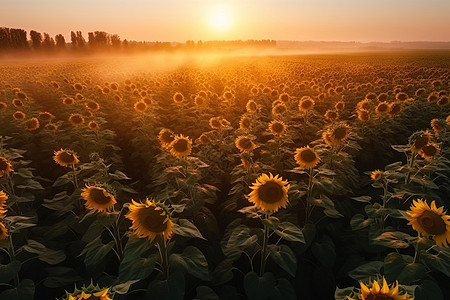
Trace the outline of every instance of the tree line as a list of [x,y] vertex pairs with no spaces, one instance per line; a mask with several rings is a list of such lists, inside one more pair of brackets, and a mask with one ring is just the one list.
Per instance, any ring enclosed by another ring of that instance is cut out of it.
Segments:
[[229,50],[248,47],[257,48],[276,47],[276,41],[272,40],[250,40],[244,41],[240,40],[230,41],[197,41],[189,40],[184,43],[157,42],[146,42],[123,40],[116,34],[110,34],[103,31],[88,32],[87,41],[81,31],[71,31],[70,38],[70,42],[66,42],[65,38],[62,34],[58,34],[53,37],[46,33],[42,33],[32,30],[29,33],[29,40],[27,33],[24,29],[0,27],[0,52],[5,51],[32,51],[39,52],[66,51],[87,52],[110,51],[134,51],[163,50],[170,51],[182,49],[185,50],[190,50],[194,49],[199,50]]

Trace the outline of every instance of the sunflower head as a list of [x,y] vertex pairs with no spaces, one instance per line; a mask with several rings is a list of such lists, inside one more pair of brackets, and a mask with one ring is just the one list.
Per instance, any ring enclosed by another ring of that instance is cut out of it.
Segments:
[[20,111],[17,111],[13,113],[13,118],[16,120],[23,120],[26,116],[24,112]]
[[14,171],[12,167],[11,163],[6,157],[0,156],[0,178],[4,176],[4,175],[8,175],[10,172]]
[[249,153],[253,151],[256,147],[256,144],[254,143],[252,138],[248,136],[239,136],[235,141],[235,146],[243,153]]
[[54,133],[58,130],[58,126],[53,123],[49,123],[45,125],[44,128],[45,131],[50,133]]
[[333,121],[337,120],[339,116],[337,111],[335,110],[327,110],[324,115],[325,119],[332,122]]
[[209,124],[212,129],[221,129],[222,127],[221,118],[219,117],[212,117],[211,119],[210,117]]
[[343,101],[338,101],[335,105],[334,107],[337,112],[340,112],[344,110],[345,106],[345,102]]
[[0,111],[5,110],[7,107],[7,103],[0,101]]
[[132,204],[128,205],[129,213],[125,216],[132,221],[132,226],[129,228],[140,238],[147,238],[153,241],[158,236],[160,236],[167,240],[172,236],[173,232],[172,230],[173,226],[168,209],[153,199],[148,199],[148,197],[144,203],[139,203],[132,200]]
[[4,224],[1,221],[0,223],[0,241],[6,239],[9,235],[8,236],[8,231]]
[[100,105],[95,101],[89,100],[91,101],[87,101],[85,104],[86,109],[94,111],[96,111],[100,109]]
[[168,147],[168,149],[173,156],[178,157],[183,157],[187,156],[191,153],[192,147],[192,140],[182,135],[176,135],[173,140]]
[[208,144],[210,141],[210,139],[208,135],[204,133],[203,132],[197,140],[196,138],[196,143],[204,145]]
[[306,147],[298,148],[296,149],[296,153],[294,157],[298,165],[303,168],[307,168],[307,169],[316,167],[317,165],[320,161],[319,155],[315,152],[316,151],[308,146]]
[[409,137],[409,143],[411,151],[417,153],[432,140],[432,135],[428,130],[424,131],[421,130],[414,133]]
[[71,105],[75,103],[75,100],[73,98],[69,97],[66,97],[62,99],[63,104],[66,105]]
[[0,190],[0,219],[2,219],[5,215],[7,211],[6,204],[6,200],[8,199],[8,195],[2,190],[1,192]]
[[71,150],[64,149],[60,149],[60,150],[54,152],[54,154],[53,158],[56,163],[64,167],[69,166],[75,165],[79,163],[79,160],[75,152]]
[[278,120],[274,120],[270,122],[268,128],[270,132],[274,135],[279,137],[283,136],[286,132],[287,128],[287,125],[283,122]]
[[13,106],[16,107],[23,107],[24,105],[23,101],[19,99],[13,99],[12,102]]
[[158,135],[158,140],[159,140],[161,145],[163,148],[167,148],[174,139],[174,134],[171,130],[164,128],[162,129],[161,129]]
[[253,100],[249,100],[246,105],[246,108],[247,112],[251,113],[255,113],[257,110],[257,105],[255,101]]
[[315,102],[310,96],[303,96],[300,100],[299,104],[299,108],[300,112],[306,112],[311,110],[314,108]]
[[368,286],[361,281],[360,284],[361,290],[357,297],[353,299],[354,298],[347,297],[348,300],[356,300],[360,299],[365,300],[413,300],[415,297],[410,297],[407,293],[400,295],[399,293],[398,282],[389,287],[386,280],[383,276],[381,285],[378,280],[374,280],[371,286],[369,282]]
[[85,120],[83,116],[81,114],[77,113],[72,113],[74,114],[70,114],[69,119],[68,119],[70,123],[74,126],[79,126],[83,124],[84,124]]
[[182,93],[178,92],[174,94],[173,97],[173,101],[176,103],[182,103],[184,101],[184,97]]
[[145,112],[148,108],[147,102],[146,104],[144,101],[139,101],[134,104],[134,108],[136,112],[141,113]]
[[341,123],[334,126],[330,131],[330,138],[332,142],[333,145],[337,145],[345,143],[345,142],[348,138],[350,133],[350,126],[345,123]]
[[389,107],[390,107],[388,102],[384,101],[378,104],[375,109],[375,113],[381,115],[389,112]]
[[287,181],[283,181],[283,179],[277,175],[273,176],[270,172],[269,175],[263,174],[257,178],[256,182],[250,187],[252,190],[249,195],[249,201],[253,203],[256,207],[268,213],[273,213],[278,211],[281,207],[285,208],[288,203],[288,191],[290,187]]
[[443,207],[436,208],[435,201],[432,201],[430,206],[422,199],[413,200],[413,205],[411,205],[410,210],[406,212],[407,216],[408,224],[409,225],[420,234],[427,237],[432,236],[438,246],[444,247],[448,248],[448,244],[450,241],[450,216],[446,214]]
[[289,102],[290,98],[290,95],[289,94],[284,92],[285,93],[281,93],[278,98],[280,100],[285,103]]
[[370,116],[369,111],[367,110],[361,109],[357,111],[358,117],[359,120],[364,122],[369,120]]
[[437,157],[440,151],[440,146],[434,143],[430,143],[420,149],[419,152],[419,153],[423,158],[427,160],[431,160]]
[[88,123],[88,127],[89,129],[94,131],[99,129],[99,124],[95,121],[91,121]]
[[85,204],[86,208],[98,211],[99,212],[108,211],[112,210],[114,206],[117,202],[115,198],[114,194],[111,189],[107,186],[99,186],[95,185],[91,186],[87,185],[82,190],[81,195],[86,202]]
[[92,282],[88,287],[84,286],[80,289],[75,288],[74,292],[70,293],[66,292],[66,297],[62,299],[65,300],[83,300],[87,299],[92,300],[98,299],[99,300],[111,300],[109,288],[101,288],[97,285],[93,286]]
[[370,176],[373,181],[379,181],[382,177],[383,172],[379,170],[376,170],[372,171]]
[[246,132],[247,132],[251,129],[252,123],[251,119],[245,115],[244,114],[241,118],[239,123],[240,129]]
[[444,95],[442,96],[441,96],[437,102],[437,105],[441,107],[445,106],[449,104],[449,97],[448,95]]
[[28,131],[33,131],[37,130],[40,126],[40,124],[38,118],[34,117],[29,119],[24,123],[24,128]]
[[442,120],[438,119],[434,118],[436,119],[432,119],[430,123],[431,123],[431,126],[436,136],[437,136],[444,130],[445,126],[444,122]]
[[365,110],[369,111],[371,107],[371,103],[370,100],[366,99],[363,100],[357,103],[357,110]]
[[38,116],[38,119],[43,122],[48,122],[55,118],[56,117],[52,114],[48,112],[40,112]]

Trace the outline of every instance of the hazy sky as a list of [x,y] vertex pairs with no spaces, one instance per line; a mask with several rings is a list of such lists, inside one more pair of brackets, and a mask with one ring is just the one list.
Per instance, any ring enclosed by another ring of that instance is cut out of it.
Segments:
[[253,0],[233,0],[225,1],[197,0],[73,0],[0,0],[0,26],[45,32],[53,35],[61,33],[70,41],[70,31],[81,30],[87,39],[87,32],[99,30],[118,34],[122,39],[154,41],[171,41],[231,39],[255,39],[345,41],[450,41],[450,0]]

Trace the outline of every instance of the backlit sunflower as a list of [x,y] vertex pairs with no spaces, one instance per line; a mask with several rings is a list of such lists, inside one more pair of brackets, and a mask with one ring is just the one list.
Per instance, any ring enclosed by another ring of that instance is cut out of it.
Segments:
[[386,281],[386,280],[383,276],[382,281],[382,286],[375,280],[369,289],[370,284],[366,285],[361,281],[360,283],[361,291],[359,295],[355,298],[351,298],[347,296],[347,300],[408,300],[412,300],[415,298],[410,296],[406,293],[399,296],[398,281],[390,288]]
[[34,131],[38,129],[40,125],[39,122],[39,120],[35,117],[32,118],[27,120],[24,124],[24,128],[28,131]]
[[273,213],[278,211],[281,207],[285,208],[288,203],[288,191],[290,187],[287,181],[283,181],[283,179],[277,175],[274,177],[270,172],[269,175],[263,174],[257,178],[256,182],[250,187],[252,190],[249,195],[249,202],[254,203],[255,207],[263,210],[268,213]]
[[187,156],[191,153],[192,147],[192,140],[182,135],[176,135],[173,140],[168,147],[168,149],[173,156],[178,157],[182,157]]
[[450,126],[450,115],[447,116],[445,121],[447,126]]
[[69,97],[66,97],[62,99],[63,104],[66,105],[71,105],[75,103],[75,100],[73,98]]
[[324,118],[329,121],[333,121],[337,120],[339,116],[336,110],[327,110],[324,115]]
[[208,135],[204,133],[202,133],[199,138],[196,139],[196,143],[198,144],[202,144],[204,145],[209,143],[210,141],[210,139]]
[[337,125],[330,129],[330,141],[331,139],[333,145],[339,145],[345,143],[345,142],[348,138],[350,133],[350,126],[344,123],[342,123]]
[[143,101],[139,101],[135,103],[134,106],[135,111],[140,113],[144,112],[148,109],[148,105],[144,102]]
[[289,94],[284,92],[285,93],[281,93],[278,98],[280,100],[285,103],[289,102],[290,98],[290,95]]
[[159,140],[161,145],[163,148],[167,148],[174,139],[174,134],[171,130],[163,128],[164,129],[161,129],[158,135],[158,140]]
[[184,97],[183,94],[182,94],[178,92],[174,94],[173,97],[173,101],[176,103],[182,103],[184,101]]
[[9,235],[8,236],[8,231],[5,226],[1,221],[0,223],[0,241],[6,239]]
[[299,108],[300,112],[306,112],[311,110],[314,108],[315,102],[311,97],[307,96],[304,96],[300,99],[299,104]]
[[44,130],[47,132],[51,133],[55,133],[58,129],[58,126],[52,123],[51,123],[44,125]]
[[64,167],[77,164],[79,163],[79,159],[74,151],[65,149],[60,149],[62,150],[55,151],[54,154],[53,158],[56,163]]
[[245,153],[249,153],[255,149],[256,147],[256,146],[251,138],[247,136],[239,136],[235,141],[235,145],[241,152]]
[[255,101],[253,100],[249,100],[246,105],[246,108],[247,112],[252,113],[256,112],[257,110],[257,105]]
[[320,161],[319,155],[315,152],[316,151],[308,146],[306,147],[298,148],[296,149],[296,153],[294,157],[298,165],[303,168],[307,168],[307,169],[316,167],[317,165]]
[[430,123],[433,130],[436,136],[437,136],[443,131],[445,127],[444,122],[443,122],[439,119],[432,119]]
[[271,133],[276,136],[282,136],[286,133],[287,125],[283,122],[278,120],[274,120],[270,122],[268,127]]
[[74,126],[78,126],[84,124],[85,120],[83,116],[82,115],[78,113],[73,113],[75,114],[70,114],[70,115],[68,119],[70,123]]
[[409,139],[410,146],[410,150],[415,153],[417,153],[431,141],[432,135],[428,130],[424,131],[420,131],[413,134]]
[[5,102],[1,102],[0,100],[0,111],[5,110],[7,108],[7,104]]
[[384,101],[385,102],[381,102],[376,106],[375,111],[375,113],[380,115],[383,114],[388,113],[390,107],[388,102]]
[[6,204],[6,200],[8,199],[8,195],[2,190],[1,192],[0,190],[0,219],[3,218],[7,211]]
[[114,206],[117,202],[113,194],[109,193],[105,188],[97,186],[90,186],[86,185],[86,187],[82,189],[81,195],[86,202],[85,204],[86,208],[95,210],[99,212],[107,211],[112,210]]
[[91,100],[89,102],[88,100],[85,104],[86,109],[94,111],[98,111],[100,109],[100,105],[96,102]]
[[287,112],[287,106],[283,103],[282,103],[275,105],[272,109],[272,113],[274,116],[278,116],[282,115]]
[[251,129],[252,123],[251,119],[248,117],[244,115],[240,118],[240,120],[239,125],[241,130],[247,132]]
[[4,175],[8,175],[10,172],[14,171],[12,167],[11,163],[7,158],[0,156],[0,178],[4,176]]
[[340,112],[344,110],[345,106],[345,102],[344,101],[340,101],[336,103],[334,107],[336,111]]
[[219,117],[212,117],[211,119],[210,117],[209,124],[212,129],[218,129],[222,128],[221,118]]
[[16,107],[23,107],[24,105],[23,101],[19,99],[13,99],[12,102],[13,106]]
[[95,121],[91,121],[88,123],[88,127],[90,130],[94,130],[94,131],[99,129],[99,126],[97,122]]
[[433,143],[429,143],[429,144],[423,147],[419,150],[419,153],[424,159],[429,160],[436,158],[440,151],[440,148],[437,144]]
[[370,116],[369,111],[365,110],[359,110],[357,111],[358,117],[358,119],[361,121],[365,121],[369,120]]
[[444,247],[448,248],[448,244],[450,241],[450,216],[446,214],[443,207],[437,208],[434,200],[432,201],[430,206],[422,199],[413,200],[413,204],[410,208],[411,210],[406,212],[407,216],[408,224],[421,235],[427,237],[432,236],[438,246]]
[[23,120],[26,116],[24,112],[20,111],[17,111],[13,113],[13,118],[16,120]]
[[38,116],[38,119],[43,122],[48,122],[55,118],[56,117],[52,114],[48,112],[40,112]]
[[167,241],[172,236],[173,232],[172,230],[173,224],[166,210],[157,205],[153,199],[148,199],[148,197],[144,203],[139,203],[132,200],[132,204],[128,205],[129,213],[125,216],[132,221],[132,226],[129,228],[140,238],[147,238],[153,241],[158,236],[163,236]]
[[383,172],[379,170],[374,170],[373,172],[372,170],[370,177],[371,175],[371,178],[373,181],[377,181],[381,179],[382,178],[382,174]]
[[357,105],[357,110],[366,110],[366,111],[370,110],[371,106],[371,104],[370,100],[366,99],[363,100],[358,102]]
[[330,146],[333,146],[333,141],[331,139],[331,130],[329,129],[326,130],[322,132],[322,137],[325,143]]

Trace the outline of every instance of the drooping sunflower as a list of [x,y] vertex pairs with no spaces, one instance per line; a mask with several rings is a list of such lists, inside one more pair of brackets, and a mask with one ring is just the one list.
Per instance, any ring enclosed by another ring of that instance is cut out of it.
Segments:
[[337,120],[339,116],[336,110],[327,110],[324,115],[324,118],[329,121],[333,121]]
[[176,135],[173,140],[168,147],[168,149],[173,156],[178,157],[182,157],[187,156],[191,153],[192,147],[192,140],[182,135]]
[[241,130],[245,131],[246,132],[250,131],[250,130],[252,126],[252,121],[248,116],[244,115],[240,118],[240,120],[239,125]]
[[17,111],[13,113],[13,118],[16,120],[21,120],[25,119],[26,115],[24,112],[20,111]]
[[158,135],[158,140],[159,140],[161,145],[163,148],[167,148],[171,143],[174,139],[174,134],[171,130],[164,128],[162,129],[161,129]]
[[132,204],[129,205],[129,213],[125,216],[132,221],[132,226],[129,228],[140,238],[147,238],[153,241],[157,236],[161,236],[168,240],[172,235],[173,222],[171,221],[170,216],[165,209],[156,204],[154,199],[148,199],[148,197],[144,203],[139,203],[132,200]]
[[54,154],[53,158],[56,163],[64,167],[74,165],[79,163],[79,160],[75,152],[71,150],[63,149],[61,147],[61,150],[55,151]]
[[381,115],[389,112],[389,107],[390,109],[389,103],[385,101],[383,101],[378,104],[375,109],[375,113]]
[[71,113],[68,119],[70,123],[74,126],[79,126],[83,124],[84,124],[85,120],[83,116],[81,114],[77,113],[73,113],[72,115]]
[[218,129],[222,128],[221,118],[219,117],[212,117],[211,119],[210,117],[209,124],[212,129]]
[[14,171],[12,167],[11,162],[5,157],[0,156],[0,178],[4,176],[4,175],[8,175],[10,172]]
[[202,133],[199,138],[196,139],[196,143],[204,145],[208,144],[210,141],[210,139],[208,135],[204,133]]
[[98,186],[90,186],[86,185],[82,190],[81,195],[86,202],[85,204],[86,208],[94,210],[100,212],[112,210],[114,206],[117,202],[113,194],[109,193],[105,188]]
[[419,152],[419,153],[424,159],[429,160],[436,158],[440,151],[440,146],[434,143],[430,143],[420,149]]
[[239,136],[235,141],[235,145],[241,152],[245,153],[249,153],[252,151],[256,148],[256,145],[250,137],[246,136]]
[[377,181],[381,179],[382,177],[383,172],[379,170],[375,170],[373,171],[372,171],[370,176],[373,181]]
[[144,112],[148,109],[148,105],[144,102],[143,101],[139,101],[135,103],[134,106],[135,111],[140,113]]
[[311,110],[314,108],[315,102],[310,96],[304,96],[300,99],[299,104],[299,108],[300,112],[306,112]]
[[249,100],[246,105],[246,108],[247,112],[251,113],[255,113],[257,110],[257,105],[255,101],[253,100]]
[[3,218],[7,211],[6,204],[6,200],[8,199],[8,195],[2,190],[1,192],[0,190],[0,219]]
[[40,126],[39,120],[35,117],[28,119],[24,124],[24,128],[28,131],[33,131],[37,130]]
[[417,153],[431,141],[432,135],[428,130],[424,131],[419,131],[411,135],[409,139],[410,149],[412,152]]
[[415,298],[410,296],[406,293],[401,295],[399,294],[398,281],[390,288],[385,278],[382,276],[382,286],[380,287],[379,281],[375,280],[369,289],[370,284],[366,285],[361,281],[360,283],[361,291],[359,295],[355,298],[351,298],[347,296],[347,300],[412,300]]
[[443,206],[439,208],[436,207],[435,201],[432,201],[430,206],[422,199],[413,200],[413,204],[410,208],[411,210],[406,212],[407,216],[408,224],[409,225],[420,234],[426,237],[432,236],[438,246],[448,248],[448,243],[450,243],[450,216],[446,214]]
[[285,208],[288,203],[288,191],[290,187],[287,181],[283,181],[283,179],[277,175],[274,177],[270,172],[269,175],[263,174],[257,178],[256,182],[250,187],[252,190],[249,195],[249,202],[254,203],[255,207],[263,210],[268,213],[273,213],[278,211],[281,207]]
[[316,151],[308,146],[306,147],[298,148],[296,149],[296,153],[294,157],[298,165],[303,168],[307,168],[307,169],[316,167],[317,165],[320,161],[319,155],[315,152]]
[[1,221],[0,223],[0,241],[6,239],[9,235],[8,236],[8,231],[5,226]]
[[285,134],[287,129],[287,125],[283,122],[278,120],[274,120],[270,122],[268,127],[270,132],[274,135],[279,137],[284,135]]
[[361,109],[357,111],[358,117],[359,120],[364,122],[365,121],[369,120],[370,116],[369,111]]
[[443,131],[445,127],[444,122],[443,123],[440,119],[434,118],[436,119],[432,119],[430,123],[433,130],[436,136],[437,136]]

